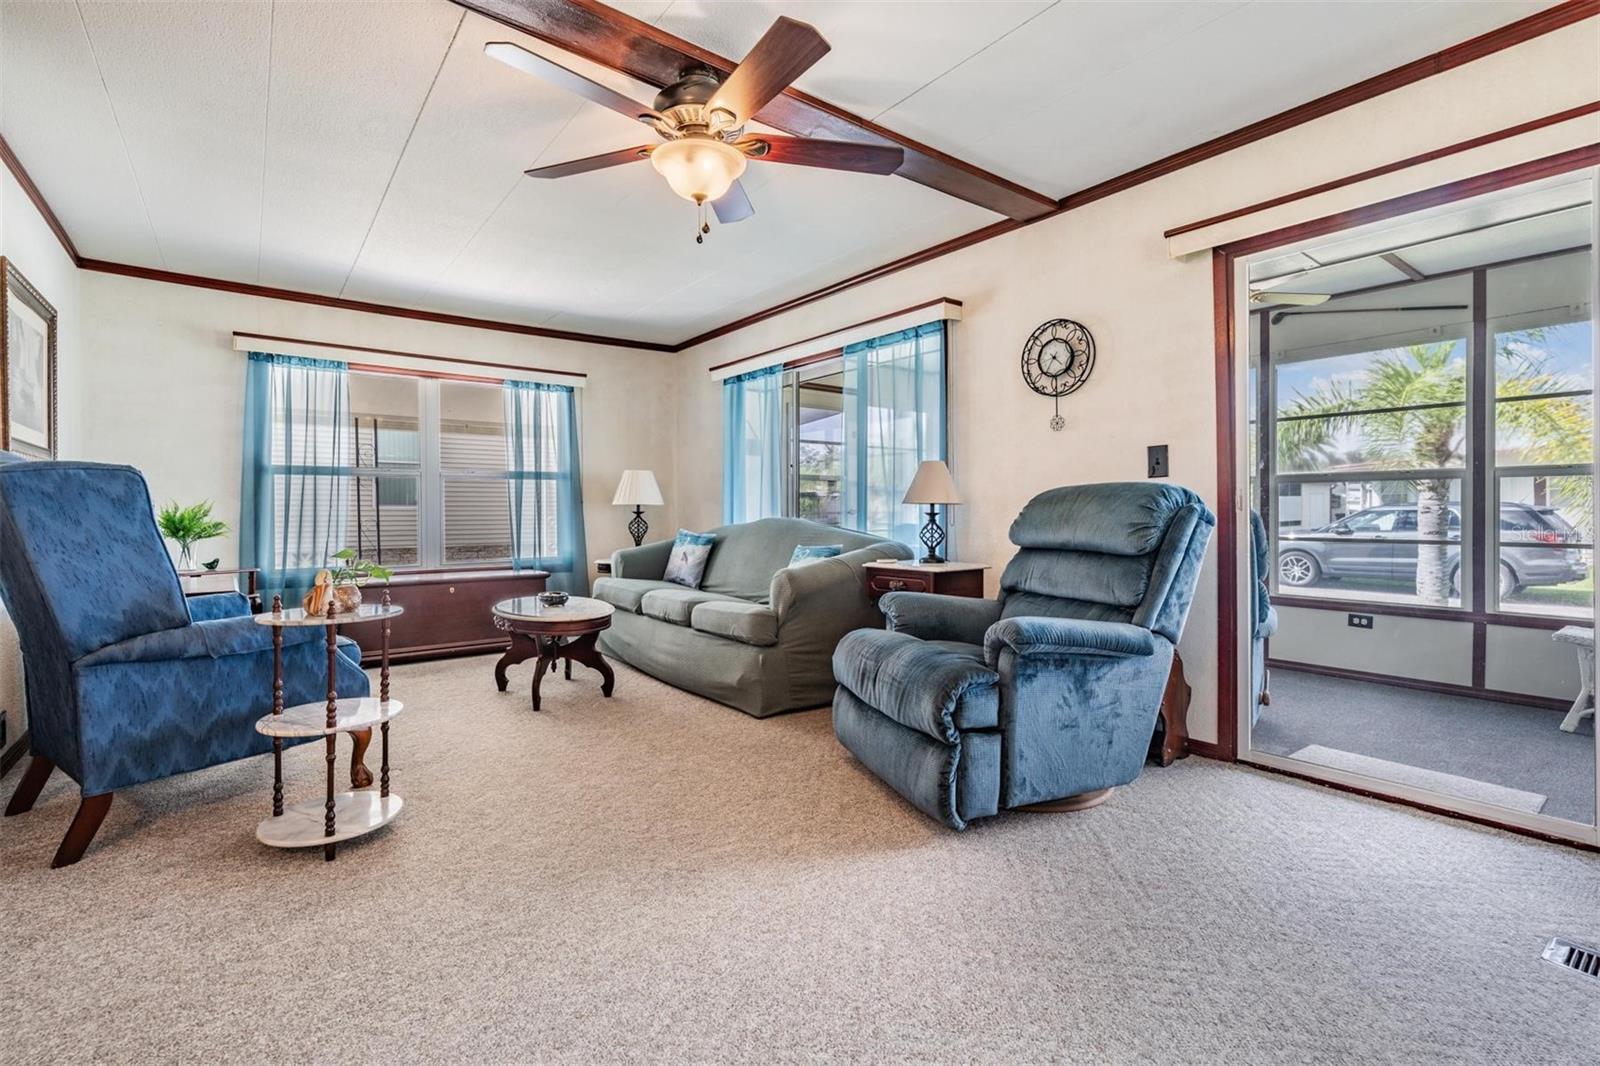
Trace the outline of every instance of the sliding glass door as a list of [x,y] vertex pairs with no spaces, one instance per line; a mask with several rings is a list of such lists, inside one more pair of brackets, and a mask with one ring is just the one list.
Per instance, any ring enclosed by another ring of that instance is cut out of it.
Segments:
[[[1244,258],[1234,278],[1244,294],[1234,314],[1240,356],[1249,353],[1244,400],[1249,507],[1260,515],[1263,540],[1241,579],[1241,758],[1507,824],[1592,841],[1596,814],[1596,739],[1587,694],[1593,674],[1594,554],[1595,175],[1584,169],[1270,248]],[[1268,594],[1258,605],[1249,584],[1259,578]]]

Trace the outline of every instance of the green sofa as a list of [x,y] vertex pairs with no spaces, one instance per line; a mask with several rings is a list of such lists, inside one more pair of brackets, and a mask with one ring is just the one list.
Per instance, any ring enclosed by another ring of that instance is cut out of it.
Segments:
[[[882,616],[866,595],[862,563],[912,557],[905,545],[803,519],[771,518],[711,530],[717,537],[699,590],[662,580],[673,540],[663,540],[614,553],[611,576],[597,579],[592,595],[616,607],[612,625],[599,636],[601,651],[663,681],[759,717],[830,704],[835,689],[831,656],[840,639],[853,629],[883,626]],[[844,554],[791,567],[787,565],[797,545],[843,545]]]

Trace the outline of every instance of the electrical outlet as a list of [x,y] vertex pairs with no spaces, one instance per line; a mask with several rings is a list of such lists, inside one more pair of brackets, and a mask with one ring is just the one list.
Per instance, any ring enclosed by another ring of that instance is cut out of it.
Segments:
[[1370,630],[1373,629],[1374,620],[1372,615],[1352,613],[1348,615],[1348,626],[1354,628]]
[[1167,477],[1169,473],[1167,445],[1148,446],[1147,453],[1147,478],[1162,478]]

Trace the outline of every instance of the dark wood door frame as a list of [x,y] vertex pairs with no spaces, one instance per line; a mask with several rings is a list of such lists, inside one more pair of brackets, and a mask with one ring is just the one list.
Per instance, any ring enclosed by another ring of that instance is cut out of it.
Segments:
[[[1239,368],[1236,364],[1235,277],[1238,260],[1269,249],[1600,164],[1600,142],[1246,238],[1213,249],[1212,260],[1218,468],[1218,719],[1216,744],[1191,744],[1197,753],[1226,761],[1239,760],[1240,675],[1239,508],[1244,487],[1239,483],[1236,398]],[[1495,821],[1306,776],[1317,783],[1591,850],[1594,846]],[[1488,618],[1480,602],[1461,621],[1514,621]]]

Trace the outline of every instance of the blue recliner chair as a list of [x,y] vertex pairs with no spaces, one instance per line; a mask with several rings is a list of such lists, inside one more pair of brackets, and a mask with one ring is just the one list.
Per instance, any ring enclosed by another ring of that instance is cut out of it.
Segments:
[[1129,482],[1053,489],[1032,499],[1010,527],[1010,540],[1021,549],[1002,573],[1000,598],[994,601],[919,593],[893,592],[880,599],[888,629],[850,632],[836,648],[833,723],[837,738],[864,764],[925,814],[955,829],[1010,808],[1082,809],[1138,775],[1146,757],[1177,642],[1189,609],[1214,517],[1195,494],[1178,486]]
[[1270,602],[1270,592],[1268,582],[1268,561],[1269,545],[1266,528],[1258,512],[1250,510],[1252,553],[1252,617],[1251,658],[1252,724],[1258,722],[1262,707],[1270,705],[1269,674],[1265,661],[1266,641],[1278,631],[1278,614]]
[[[19,633],[24,663],[32,759],[5,812],[8,816],[30,811],[52,770],[58,767],[79,784],[83,800],[51,865],[65,866],[81,858],[119,789],[269,751],[272,741],[254,731],[253,722],[271,710],[273,672],[272,631],[253,622],[246,599],[234,592],[186,599],[155,523],[144,477],[130,467],[78,462],[19,462],[0,465],[0,593]],[[286,706],[326,699],[328,666],[324,629],[296,628],[284,631],[284,697]],[[335,675],[339,696],[366,696],[369,690],[354,643],[343,640]],[[363,767],[352,766],[352,777],[371,779]]]

